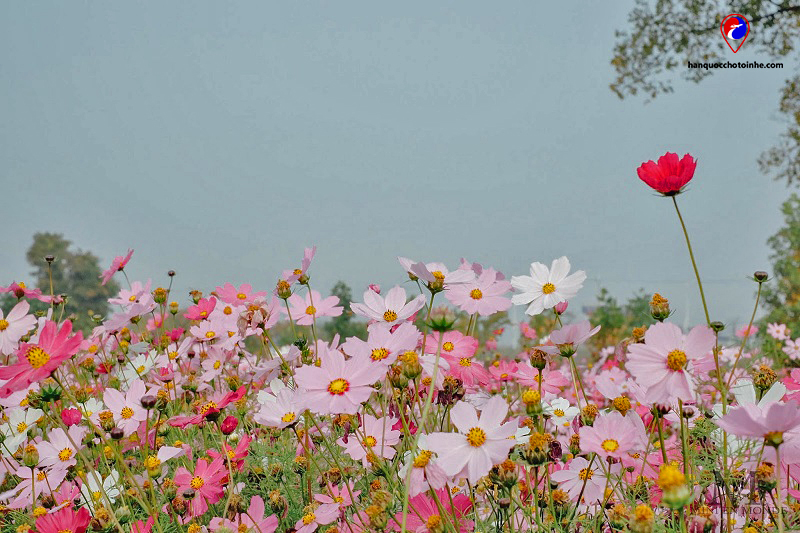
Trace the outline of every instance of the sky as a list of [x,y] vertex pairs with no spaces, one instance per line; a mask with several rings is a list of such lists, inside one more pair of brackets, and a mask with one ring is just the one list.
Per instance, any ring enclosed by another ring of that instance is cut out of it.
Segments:
[[[668,296],[685,326],[704,321],[683,237],[670,201],[654,195],[636,176],[636,167],[669,151],[694,154],[699,164],[689,191],[679,199],[706,287],[712,318],[734,325],[748,321],[756,285],[747,279],[756,270],[769,270],[767,238],[781,226],[780,205],[791,192],[758,171],[756,160],[782,133],[777,93],[789,70],[726,70],[697,85],[676,81],[676,91],[647,104],[642,98],[618,99],[609,89],[614,29],[625,29],[632,0],[599,4],[513,1],[500,4],[468,0],[457,2],[68,2],[7,2],[0,5],[0,177],[3,203],[0,237],[0,285],[29,278],[24,255],[36,231],[61,232],[78,247],[101,256],[104,267],[130,247],[136,251],[126,271],[131,278],[166,285],[168,269],[177,270],[173,298],[187,303],[189,289],[209,290],[228,281],[270,290],[283,269],[297,267],[305,246],[318,246],[310,277],[312,286],[326,292],[340,278],[352,286],[357,299],[370,282],[389,287],[407,281],[396,256],[457,265],[462,256],[512,275],[527,274],[531,261],[549,262],[563,255],[590,276],[572,308],[591,305],[602,286],[623,301],[639,288]],[[771,61],[745,45],[733,60]]]

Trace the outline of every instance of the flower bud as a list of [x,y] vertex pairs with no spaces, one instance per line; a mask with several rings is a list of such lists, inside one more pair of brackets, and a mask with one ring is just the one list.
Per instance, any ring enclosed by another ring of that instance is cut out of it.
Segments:
[[596,418],[599,414],[599,410],[597,406],[593,404],[588,404],[584,406],[581,412],[581,422],[586,426],[592,426]]
[[381,293],[381,289],[380,285],[376,284],[370,284],[369,287],[369,289],[373,291],[374,293],[379,294]]
[[22,458],[23,465],[29,468],[34,468],[39,462],[39,453],[37,448],[30,444],[24,447]]
[[156,405],[157,399],[154,395],[144,395],[140,400],[141,406],[147,410],[153,409]]
[[121,428],[115,427],[113,428],[112,428],[110,432],[109,432],[112,439],[117,440],[121,440],[124,436],[124,432]]
[[676,510],[683,507],[692,501],[693,495],[684,475],[678,467],[668,464],[664,464],[661,468],[657,482],[658,486],[662,489],[663,495],[662,501],[666,506]]
[[291,286],[288,281],[284,280],[279,280],[276,286],[276,290],[275,292],[278,297],[285,300],[289,298],[292,294]]
[[658,293],[654,293],[649,305],[651,315],[656,321],[662,322],[670,316],[671,312],[669,304],[669,301]]
[[725,324],[719,321],[713,321],[715,322],[711,322],[710,326],[713,331],[717,333],[722,332],[725,328]]
[[237,428],[239,420],[234,416],[230,415],[225,418],[220,426],[221,432],[225,435],[230,435]]
[[759,283],[767,282],[768,278],[768,273],[764,271],[756,271],[753,276],[755,281]]
[[451,330],[456,320],[455,312],[446,306],[440,306],[433,309],[430,314],[430,321],[429,326],[435,331],[442,333]]
[[568,303],[567,301],[563,301],[556,304],[554,308],[555,313],[560,316],[561,315],[566,311],[568,307]]
[[169,303],[169,309],[170,313],[174,316],[175,315],[179,312],[179,306],[178,302],[174,301],[173,301]]
[[65,425],[69,427],[77,424],[81,421],[82,417],[80,410],[73,408],[70,408],[62,410],[61,415],[62,420]]
[[194,304],[198,304],[200,300],[204,296],[202,292],[198,290],[193,290],[191,291],[190,292],[190,296]]
[[168,291],[162,287],[157,287],[152,293],[154,301],[158,304],[162,304],[166,303],[168,295]]
[[655,515],[652,509],[648,506],[644,504],[640,504],[634,510],[633,515],[629,523],[629,528],[632,533],[652,533],[654,526],[654,521]]

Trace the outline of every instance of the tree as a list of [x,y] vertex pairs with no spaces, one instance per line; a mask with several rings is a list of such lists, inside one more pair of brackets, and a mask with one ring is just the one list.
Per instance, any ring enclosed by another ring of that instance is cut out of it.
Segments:
[[[714,69],[687,69],[687,61],[709,63],[729,60],[729,51],[720,34],[720,25],[723,18],[732,13],[740,13],[747,17],[751,25],[747,46],[757,48],[776,61],[789,56],[794,50],[800,36],[800,5],[799,1],[754,0],[732,3],[722,3],[706,0],[637,0],[636,5],[629,15],[630,30],[615,32],[618,39],[611,62],[618,74],[610,88],[621,98],[643,93],[650,98],[673,91],[673,78],[677,71],[684,80],[697,83],[713,74]],[[788,186],[800,177],[800,74],[787,80],[781,92],[779,107],[786,123],[786,130],[776,145],[762,154],[759,160],[760,169],[765,173],[773,173],[776,180],[785,180]]]
[[[72,243],[64,238],[62,234],[52,233],[36,233],[33,238],[33,242],[26,254],[27,261],[34,269],[30,274],[44,294],[50,294],[50,273],[45,256],[53,256],[52,269],[52,285],[54,293],[67,295],[63,316],[74,315],[74,325],[84,331],[90,330],[94,325],[89,313],[105,316],[109,311],[107,299],[117,294],[120,288],[114,279],[102,287],[100,277],[102,270],[98,258],[90,252],[71,248]],[[16,303],[16,298],[7,294],[5,299],[0,303],[6,311]],[[32,311],[45,311],[50,305],[34,300],[31,304]]]
[[762,326],[761,331],[763,332],[767,323],[777,322],[786,324],[795,337],[800,331],[800,197],[794,193],[782,206],[782,211],[785,223],[783,227],[767,241],[772,251],[770,258],[772,262],[772,282],[762,284],[762,305],[767,313],[762,320]]
[[339,305],[344,306],[344,311],[340,316],[332,318],[324,325],[323,330],[327,338],[331,339],[335,334],[339,334],[341,339],[354,336],[363,339],[367,339],[367,328],[366,323],[352,320],[355,316],[350,307],[352,300],[352,292],[349,286],[343,281],[338,281],[331,290],[331,294],[339,298]]
[[602,287],[597,297],[599,305],[589,313],[590,322],[594,326],[601,325],[601,330],[588,342],[593,349],[599,349],[614,344],[624,337],[630,337],[633,328],[647,326],[655,322],[650,313],[649,306],[650,297],[641,290],[627,301],[623,306],[606,289]]

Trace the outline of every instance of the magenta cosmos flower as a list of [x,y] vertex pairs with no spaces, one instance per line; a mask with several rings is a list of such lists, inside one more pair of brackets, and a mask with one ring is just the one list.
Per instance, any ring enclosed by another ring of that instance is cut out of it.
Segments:
[[[426,494],[419,494],[409,500],[409,511],[406,518],[406,530],[421,533],[446,530],[450,528],[444,527],[447,521],[454,521],[459,533],[465,533],[474,529],[474,522],[468,519],[468,514],[473,506],[469,498],[464,494],[460,494],[450,497],[446,489],[436,490],[437,499],[439,503]],[[402,512],[398,512],[393,519],[394,523],[389,526],[395,531],[401,531],[402,517]]]
[[324,299],[318,291],[314,290],[310,290],[304,298],[295,293],[287,300],[290,306],[291,318],[299,325],[313,325],[315,318],[327,316],[334,317],[342,315],[343,307],[336,305],[340,302],[337,296],[330,296]]
[[498,312],[508,310],[512,305],[511,300],[504,296],[511,288],[511,283],[502,278],[501,274],[488,267],[475,279],[459,284],[448,287],[445,293],[446,298],[460,309],[469,314],[478,314],[482,316],[488,316]]
[[127,255],[123,256],[116,256],[113,260],[110,267],[101,274],[100,277],[102,281],[101,285],[108,283],[116,272],[124,270],[125,267],[131,258],[134,250],[129,248]]
[[208,509],[208,505],[218,502],[224,495],[223,485],[228,481],[228,471],[224,463],[224,458],[220,456],[209,464],[205,459],[199,459],[193,474],[183,467],[179,467],[175,473],[174,480],[178,488],[178,494],[189,488],[194,490],[196,495],[191,501],[191,516],[198,516],[204,514]]
[[70,506],[62,508],[58,511],[40,516],[36,521],[36,533],[85,533],[91,519],[91,515],[88,509],[84,507],[76,511]]
[[81,331],[72,336],[72,323],[68,320],[62,324],[60,330],[55,322],[47,321],[41,331],[37,344],[22,343],[17,352],[18,361],[13,365],[0,367],[0,379],[9,380],[0,387],[0,398],[6,398],[14,392],[25,389],[33,383],[40,381],[48,377],[63,362],[76,353],[83,339]]
[[365,291],[363,297],[365,303],[351,303],[351,310],[356,314],[389,325],[406,321],[425,305],[425,295],[419,295],[410,301],[406,303],[406,291],[402,287],[396,286],[387,292],[386,297],[382,298],[377,291],[371,290]]
[[628,348],[628,359],[626,367],[641,386],[645,388],[648,402],[670,404],[679,399],[686,401],[694,399],[695,383],[695,365],[713,349],[715,342],[715,337],[711,329],[703,325],[694,327],[685,337],[678,326],[667,322],[651,325],[645,334],[645,344],[631,344]]
[[673,196],[680,193],[685,186],[693,177],[696,166],[696,161],[690,154],[685,154],[680,160],[675,153],[668,152],[659,158],[657,163],[650,161],[642,164],[637,170],[639,178],[650,187],[665,196]]
[[503,423],[508,411],[508,403],[500,396],[493,396],[484,406],[479,419],[475,407],[461,400],[451,410],[449,418],[459,433],[433,433],[428,436],[428,445],[430,450],[438,454],[438,463],[447,475],[457,478],[466,477],[472,485],[489,472],[493,465],[504,460],[516,442],[512,439],[517,429],[516,420]]
[[337,414],[342,413],[355,414],[362,403],[368,400],[374,390],[371,386],[385,375],[387,369],[382,365],[368,365],[361,359],[353,359],[345,360],[344,355],[335,350],[329,350],[320,346],[319,355],[322,362],[319,367],[308,365],[298,368],[295,374],[295,379],[298,385],[303,391],[306,407],[316,414]]
[[642,441],[642,436],[640,432],[640,428],[633,424],[628,418],[624,417],[618,412],[614,411],[596,418],[593,425],[581,427],[579,432],[581,449],[585,452],[594,452],[604,459],[611,458],[620,459],[627,456],[628,452],[639,447]]
[[28,333],[36,324],[36,318],[32,315],[27,314],[30,307],[28,301],[21,301],[10,310],[7,316],[4,316],[1,308],[0,311],[0,354],[11,354],[17,349],[17,345],[21,337]]

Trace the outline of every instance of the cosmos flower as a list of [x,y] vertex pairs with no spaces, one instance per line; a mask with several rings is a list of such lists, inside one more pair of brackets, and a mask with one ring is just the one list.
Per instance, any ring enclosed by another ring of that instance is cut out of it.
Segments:
[[109,503],[113,504],[120,495],[119,474],[115,469],[103,480],[98,471],[91,472],[86,475],[86,482],[81,487],[80,491],[82,504],[87,506],[93,513],[97,504],[101,505],[108,508]]
[[209,504],[213,504],[221,500],[224,494],[224,484],[228,482],[228,470],[225,466],[224,458],[220,456],[210,463],[204,459],[198,459],[194,473],[190,473],[187,469],[181,466],[176,471],[174,478],[179,493],[190,488],[194,490],[196,495],[190,502],[191,516],[199,516],[207,512]]
[[411,468],[409,495],[412,497],[431,489],[437,490],[443,488],[448,481],[448,477],[444,471],[438,464],[437,459],[434,454],[429,448],[427,435],[423,434],[419,436],[418,450],[415,454],[410,451],[405,452],[405,462],[398,472],[400,479],[405,479],[408,474],[408,469]]
[[257,398],[261,408],[253,417],[256,421],[269,427],[283,428],[295,423],[305,409],[303,394],[299,391],[290,389],[279,379],[275,379],[270,382],[270,391],[263,390],[259,392]]
[[645,334],[645,342],[632,344],[628,348],[629,355],[626,367],[640,385],[646,389],[646,394],[650,403],[659,403],[670,404],[678,399],[686,401],[693,399],[695,394],[695,365],[709,354],[715,344],[715,336],[711,329],[703,325],[697,326],[684,336],[679,327],[672,323],[662,322],[650,326]]
[[555,398],[549,402],[543,404],[543,409],[544,413],[550,416],[550,420],[558,427],[568,427],[572,421],[580,412],[578,408],[570,404],[569,401],[563,398]]
[[103,401],[108,408],[113,414],[117,427],[123,430],[125,436],[128,436],[136,432],[140,424],[147,419],[147,411],[141,406],[141,399],[146,393],[146,387],[144,382],[140,379],[134,379],[124,396],[119,390],[111,388],[104,389],[103,397]]
[[454,271],[449,271],[445,265],[437,262],[429,263],[424,263],[418,262],[411,265],[410,270],[414,275],[427,283],[429,287],[438,290],[449,288],[455,285],[468,282],[475,278],[475,273],[471,270],[458,269]]
[[256,298],[263,298],[267,296],[267,291],[253,292],[251,285],[246,283],[237,288],[232,283],[226,283],[224,286],[216,288],[213,294],[223,302],[233,305],[244,305]]
[[644,163],[636,170],[640,179],[653,189],[665,196],[673,196],[680,193],[688,182],[692,179],[696,168],[696,161],[690,154],[686,154],[680,159],[676,153],[668,152],[659,158],[657,163],[650,161]]
[[399,325],[396,329],[392,330],[386,325],[379,323],[375,323],[369,326],[368,340],[364,341],[356,337],[351,337],[342,345],[342,349],[348,354],[365,362],[370,365],[381,365],[386,368],[395,362],[400,354],[406,351],[415,349],[421,336],[419,330],[411,322],[406,322]]
[[741,437],[762,438],[769,440],[778,439],[782,442],[782,437],[784,433],[800,428],[800,405],[792,401],[787,403],[774,402],[762,407],[755,404],[746,404],[730,409],[727,414],[716,422],[717,426],[730,433]]
[[109,268],[100,275],[102,281],[101,285],[104,285],[108,283],[116,272],[123,271],[125,267],[131,258],[134,250],[129,248],[127,255],[123,256],[116,256],[113,260]]
[[247,511],[236,516],[233,521],[217,517],[213,518],[210,523],[210,527],[212,531],[217,531],[223,528],[231,532],[242,531],[257,533],[272,533],[276,530],[279,523],[278,519],[274,514],[264,517],[265,509],[265,503],[260,496],[254,494],[251,498]]
[[511,283],[503,279],[498,279],[498,273],[494,270],[489,268],[482,271],[477,278],[458,284],[449,286],[445,292],[446,298],[460,309],[469,314],[477,314],[481,316],[488,316],[498,312],[508,310],[512,305],[511,300],[504,296],[511,288]]
[[[337,305],[339,302],[339,298],[333,295],[323,299],[320,293],[315,290],[310,290],[304,298],[295,293],[287,299],[290,306],[291,317],[297,325],[312,325],[315,319],[327,316],[332,317],[340,316],[343,311],[343,307]],[[289,313],[284,308],[282,311]]]
[[2,309],[0,309],[0,354],[11,354],[16,350],[20,338],[27,334],[36,324],[36,318],[32,315],[27,314],[30,308],[29,302],[21,299],[4,318]]
[[460,401],[451,409],[450,418],[458,433],[439,432],[430,434],[428,440],[429,449],[438,454],[438,463],[448,476],[457,478],[466,477],[473,485],[482,477],[487,474],[493,465],[504,460],[515,443],[510,437],[515,435],[517,428],[516,420],[503,423],[508,411],[508,405],[502,396],[493,396],[484,406],[479,419],[476,408],[464,401]]
[[393,447],[400,442],[401,431],[390,429],[400,420],[395,418],[383,417],[379,419],[366,413],[362,418],[362,425],[355,435],[349,435],[347,440],[342,436],[337,442],[351,458],[362,463],[365,468],[369,467],[372,455],[388,459],[392,459],[397,451]]
[[326,525],[334,522],[338,519],[340,512],[338,504],[323,504],[313,510],[303,515],[297,522],[294,527],[297,533],[312,533],[321,525]]
[[[473,530],[474,522],[468,519],[468,514],[473,507],[469,497],[463,494],[457,494],[451,498],[445,489],[436,490],[436,501],[426,494],[421,493],[409,500],[409,511],[406,518],[406,530],[423,533],[449,530],[445,526],[446,520],[459,525],[458,533],[466,533]],[[393,523],[389,525],[396,531],[401,531],[402,512],[398,512],[393,518]],[[437,503],[437,499],[441,505],[441,511]]]
[[306,365],[297,369],[295,375],[296,382],[303,390],[306,406],[316,414],[356,413],[361,403],[367,401],[374,391],[372,385],[386,374],[386,369],[381,365],[367,365],[360,359],[346,359],[339,351],[322,349],[319,354],[322,361],[321,366]]
[[593,328],[588,320],[574,324],[569,324],[559,329],[552,332],[549,340],[558,347],[562,355],[570,355],[574,354],[578,347],[584,343],[601,329],[599,325]]
[[604,460],[608,458],[621,459],[627,456],[628,452],[637,449],[642,442],[642,434],[640,434],[640,428],[618,412],[614,411],[610,413],[601,415],[596,418],[593,425],[581,427],[579,432],[581,451],[596,453]]
[[[559,484],[559,488],[566,491],[574,501],[582,494],[581,499],[587,504],[594,504],[604,499],[608,479],[602,465],[596,460],[592,462],[582,457],[576,457],[570,461],[568,468],[553,472],[550,476],[551,480]],[[618,463],[609,465],[612,474],[618,474],[622,466]]]
[[435,331],[427,335],[424,352],[430,354],[435,354],[438,348],[440,335],[442,335],[441,355],[457,359],[464,358],[470,358],[474,356],[479,346],[479,341],[475,338],[464,334],[456,330],[452,330],[442,334]]
[[786,341],[789,337],[790,332],[785,324],[777,323],[769,323],[766,330],[768,335],[777,340]]
[[537,315],[561,302],[565,301],[575,296],[578,292],[586,278],[585,272],[581,270],[569,275],[570,265],[568,258],[564,256],[553,261],[549,270],[544,264],[537,262],[532,263],[530,269],[530,276],[513,276],[511,280],[512,287],[519,292],[512,297],[512,302],[516,305],[529,304],[525,314],[532,315]]
[[29,430],[36,425],[36,423],[44,414],[43,410],[32,408],[15,408],[11,409],[6,409],[4,413],[8,416],[8,421],[0,426],[0,430],[5,436],[2,446],[13,454],[21,444],[27,440]]
[[36,523],[36,533],[62,533],[66,532],[75,533],[85,533],[91,519],[91,515],[88,509],[83,507],[76,511],[70,506],[66,506],[51,514],[46,514],[37,518]]
[[382,298],[379,293],[372,290],[365,291],[363,295],[364,303],[352,303],[350,307],[354,313],[375,321],[382,322],[388,325],[393,325],[407,320],[425,305],[425,295],[419,295],[406,303],[406,291],[402,287],[396,286],[387,292],[386,297]]
[[42,329],[37,344],[22,343],[17,352],[17,362],[10,366],[0,367],[0,379],[9,380],[0,387],[0,398],[4,398],[16,391],[25,389],[33,383],[40,381],[46,378],[64,362],[77,352],[84,337],[80,331],[72,336],[72,323],[68,320],[63,322],[60,329],[55,322],[48,320]]
[[78,463],[76,457],[79,448],[75,446],[80,446],[87,429],[79,426],[71,426],[66,433],[62,428],[58,427],[53,429],[48,433],[46,441],[42,441],[37,444],[37,448],[40,456],[40,461],[39,465],[43,467],[65,469]]

